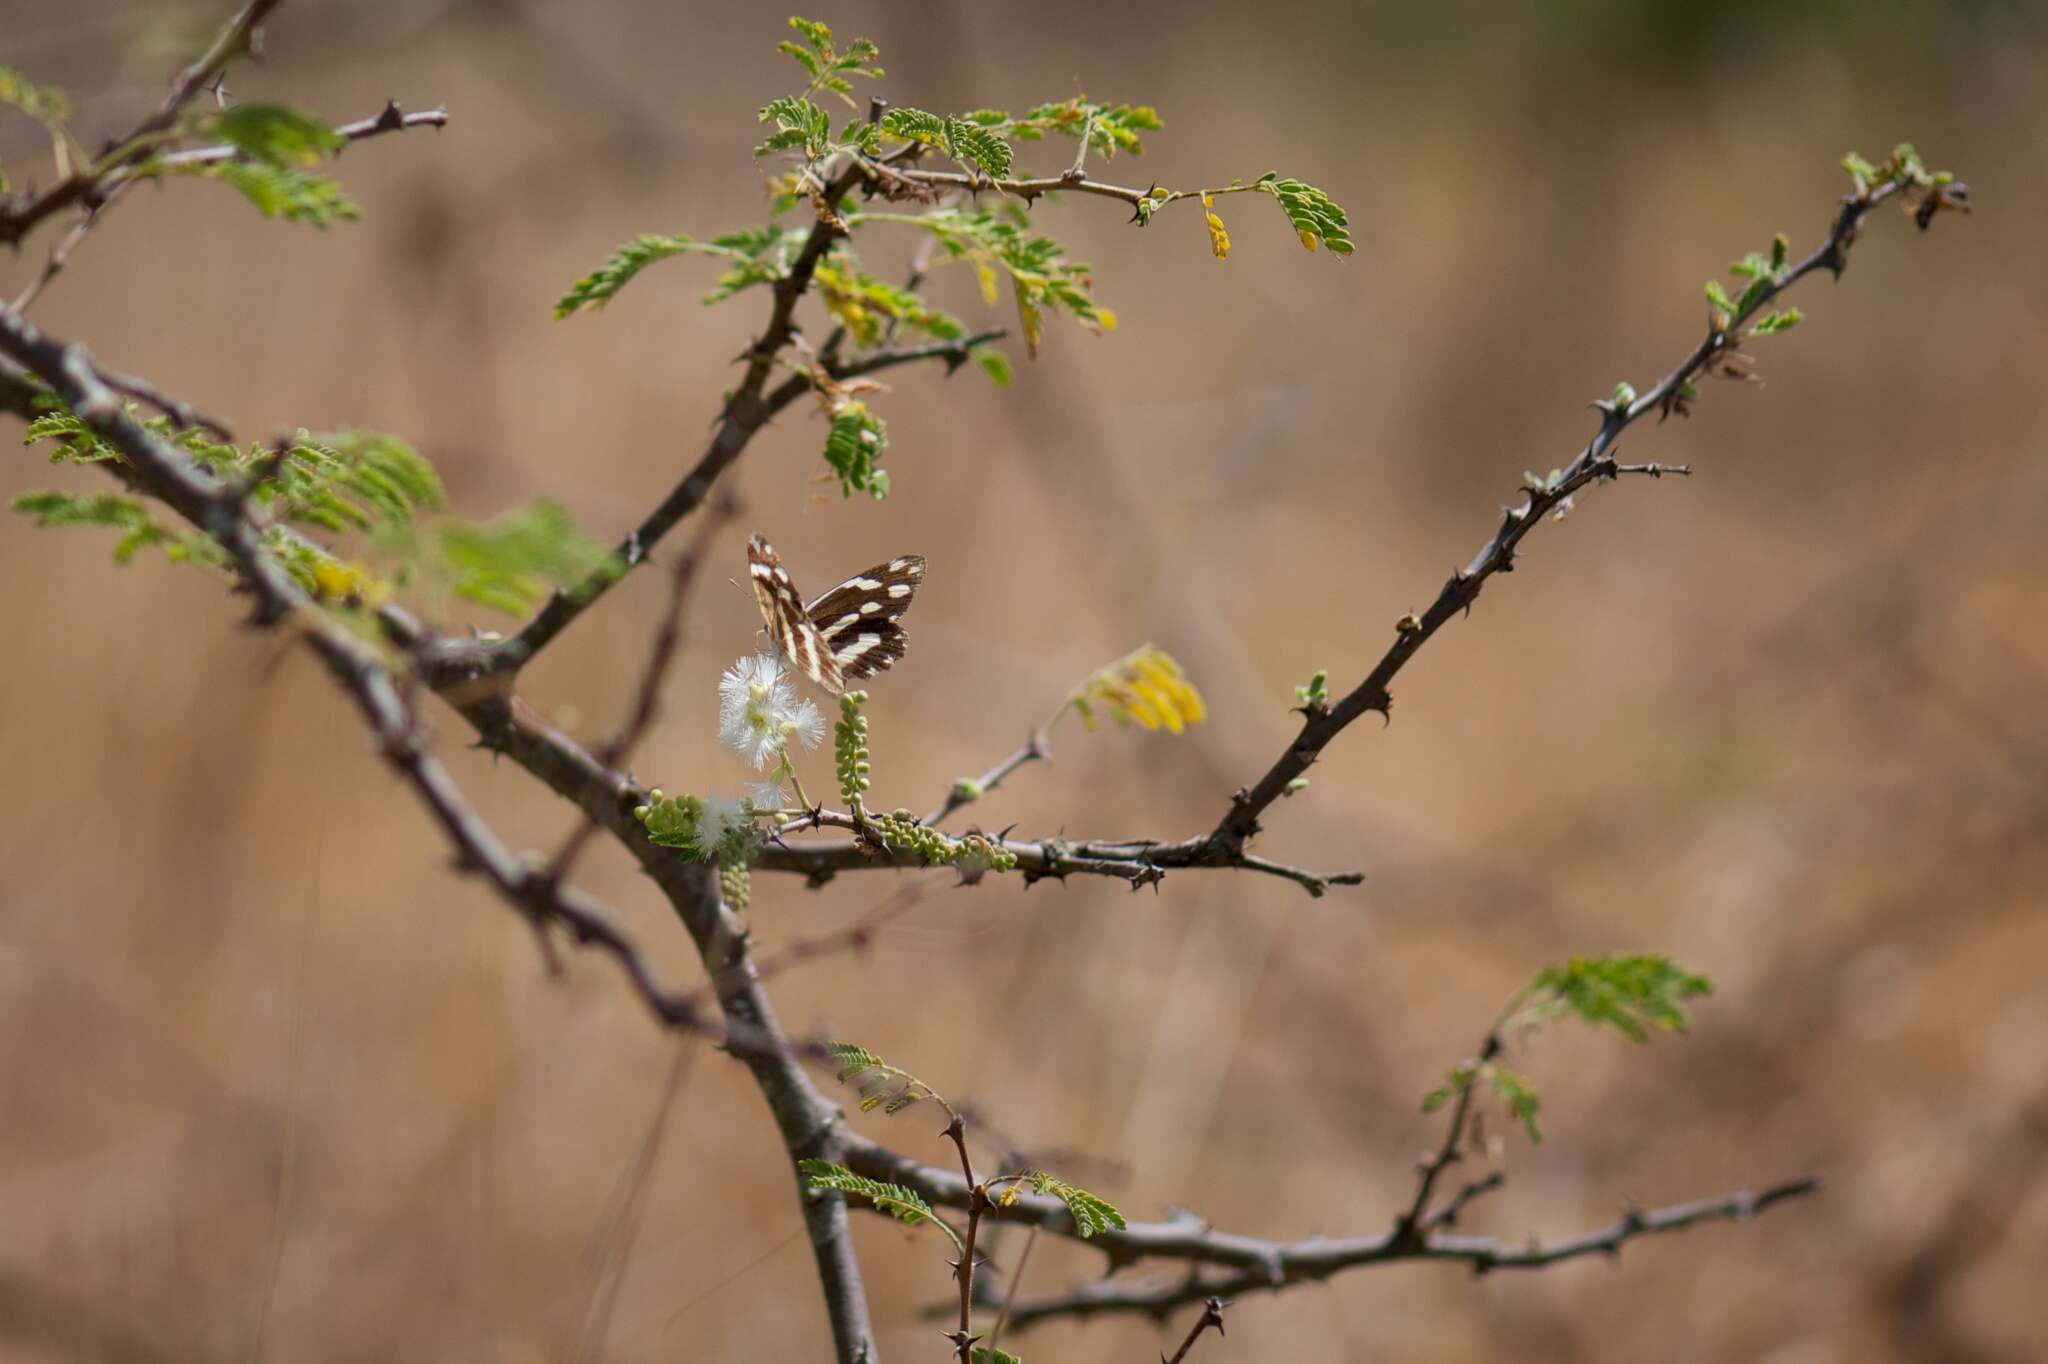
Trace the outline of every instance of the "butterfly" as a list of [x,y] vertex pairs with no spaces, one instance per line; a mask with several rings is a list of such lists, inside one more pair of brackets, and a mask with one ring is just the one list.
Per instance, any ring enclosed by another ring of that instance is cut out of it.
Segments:
[[841,693],[847,683],[886,670],[907,653],[908,635],[899,623],[923,578],[925,559],[918,555],[901,556],[863,571],[805,605],[776,553],[758,533],[750,538],[748,553],[750,577],[771,644],[788,661],[829,693]]

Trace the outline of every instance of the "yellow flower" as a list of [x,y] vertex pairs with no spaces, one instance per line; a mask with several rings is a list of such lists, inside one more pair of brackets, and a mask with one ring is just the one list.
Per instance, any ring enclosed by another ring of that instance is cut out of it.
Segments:
[[1205,217],[1214,256],[1220,261],[1226,259],[1232,244],[1222,219],[1213,211],[1213,195],[1204,192],[1202,199],[1205,209]]

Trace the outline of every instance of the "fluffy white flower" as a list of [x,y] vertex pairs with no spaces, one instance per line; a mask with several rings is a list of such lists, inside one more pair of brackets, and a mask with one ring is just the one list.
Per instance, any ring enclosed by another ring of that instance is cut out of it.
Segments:
[[737,831],[751,828],[752,819],[743,803],[721,796],[713,795],[704,799],[702,810],[697,819],[697,840],[707,856],[716,857],[727,837]]
[[747,799],[756,811],[773,812],[782,809],[785,800],[783,787],[780,782],[769,781],[757,783],[749,787]]
[[765,770],[780,757],[792,736],[808,748],[815,747],[825,735],[825,720],[815,703],[797,696],[788,668],[779,657],[769,652],[740,659],[723,673],[720,683],[720,742],[758,770]]

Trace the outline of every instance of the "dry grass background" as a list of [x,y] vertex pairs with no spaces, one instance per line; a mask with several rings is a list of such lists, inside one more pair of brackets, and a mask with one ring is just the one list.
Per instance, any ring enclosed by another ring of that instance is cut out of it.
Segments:
[[[1157,103],[1169,126],[1123,175],[1173,184],[1275,168],[1324,184],[1358,224],[1353,261],[1303,256],[1269,204],[1226,204],[1237,251],[1219,267],[1191,214],[1136,231],[1092,201],[1040,208],[1124,319],[1107,339],[1060,327],[1013,390],[904,370],[886,401],[898,494],[879,507],[811,497],[821,427],[793,410],[739,467],[750,515],[808,580],[913,547],[932,559],[909,660],[874,690],[880,798],[917,807],[1009,749],[1079,674],[1148,637],[1181,655],[1216,717],[1191,740],[1069,732],[983,814],[1033,830],[1172,835],[1205,826],[1291,735],[1288,689],[1320,666],[1348,685],[1483,536],[1523,469],[1559,463],[1591,430],[1584,400],[1667,369],[1701,326],[1700,281],[1780,227],[1810,247],[1841,187],[1834,160],[1908,136],[1974,184],[1980,211],[1922,238],[1887,213],[1840,284],[1803,287],[1807,326],[1762,346],[1763,387],[1712,386],[1697,416],[1626,440],[1630,457],[1695,464],[1699,478],[1599,490],[1404,673],[1393,726],[1361,725],[1269,821],[1269,852],[1371,878],[1316,902],[1271,881],[1180,873],[1157,896],[1086,884],[937,893],[860,957],[779,980],[786,1021],[855,1038],[973,1101],[1019,1140],[1090,1153],[1085,1174],[1135,1217],[1189,1204],[1229,1229],[1284,1237],[1386,1226],[1435,1127],[1414,1102],[1533,968],[1580,950],[1667,949],[1720,984],[1691,1037],[1639,1050],[1561,1033],[1522,1056],[1550,1103],[1545,1144],[1507,1143],[1511,1181],[1467,1225],[1511,1238],[1604,1224],[1624,1198],[1659,1203],[1816,1168],[1822,1198],[1526,1278],[1400,1266],[1241,1303],[1196,1359],[2021,1360],[2048,1353],[2037,1283],[2048,1262],[2048,986],[2043,420],[2048,26],[2033,6],[1626,6],[838,5],[819,16],[880,41],[896,100],[942,109],[1088,93]],[[27,1359],[820,1359],[829,1340],[772,1127],[739,1069],[658,1035],[604,963],[545,979],[528,936],[446,853],[308,660],[245,632],[212,581],[150,561],[116,571],[99,538],[0,532],[7,773],[0,803],[0,1356]],[[354,149],[341,166],[368,219],[325,236],[256,220],[216,185],[174,185],[123,204],[38,309],[44,323],[251,431],[358,424],[414,438],[478,514],[550,494],[609,537],[693,460],[755,302],[701,311],[702,263],[664,264],[604,315],[550,324],[553,295],[634,231],[716,232],[758,216],[751,110],[785,86],[775,10],[648,4],[421,5],[289,5],[244,96],[284,90],[336,117],[446,101],[451,129]],[[112,127],[156,86],[133,41],[162,7],[14,0],[0,59],[81,95],[87,127]],[[735,785],[741,774],[706,742],[714,676],[751,638],[752,604],[721,582],[704,596],[641,775],[680,788]],[[642,578],[595,610],[526,681],[535,705],[597,734],[623,705],[663,588]],[[944,1346],[916,1313],[948,1287],[932,1243],[870,1218],[857,1227],[886,1354],[936,1360]],[[444,716],[443,743],[486,812],[518,843],[549,846],[570,818],[518,772],[465,752]],[[762,879],[752,920],[764,944],[850,920],[893,888],[866,874],[816,893]],[[687,943],[622,856],[585,865],[675,980],[696,971]],[[1032,1361],[1149,1359],[1151,1327],[1116,1321],[1023,1337]],[[1093,1253],[1039,1244],[1028,1277],[1039,1291],[1095,1269]],[[0,466],[6,494],[60,478],[27,453]],[[941,1159],[924,1119],[860,1126]],[[970,317],[971,281],[939,286]]]

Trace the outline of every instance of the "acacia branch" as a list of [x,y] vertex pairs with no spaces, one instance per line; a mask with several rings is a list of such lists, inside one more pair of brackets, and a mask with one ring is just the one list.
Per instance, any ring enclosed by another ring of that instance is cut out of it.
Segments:
[[70,174],[39,194],[0,195],[0,244],[14,245],[44,220],[78,202],[92,208],[109,186],[150,153],[175,123],[184,106],[212,83],[232,61],[259,48],[261,24],[281,0],[249,0],[217,33],[205,52],[177,75],[161,104],[87,171]]
[[1265,1263],[1224,1274],[1192,1273],[1176,1281],[1147,1283],[1103,1279],[1084,1284],[1066,1295],[1018,1303],[1011,1318],[1019,1329],[1050,1319],[1136,1314],[1162,1319],[1179,1307],[1210,1298],[1275,1291],[1297,1284],[1323,1281],[1349,1269],[1399,1261],[1428,1260],[1462,1264],[1481,1275],[1497,1271],[1539,1269],[1593,1255],[1618,1257],[1626,1241],[1673,1232],[1712,1221],[1747,1221],[1780,1202],[1809,1195],[1819,1187],[1816,1179],[1804,1177],[1773,1184],[1758,1192],[1738,1191],[1652,1210],[1631,1210],[1607,1227],[1561,1241],[1504,1242],[1493,1238],[1433,1233],[1413,1248],[1403,1248],[1390,1237],[1343,1240],[1315,1239],[1288,1244],[1264,1243]]
[[120,453],[135,483],[221,543],[244,586],[255,600],[255,621],[266,626],[292,620],[302,638],[355,700],[387,761],[407,779],[455,848],[457,869],[482,876],[506,902],[539,929],[559,923],[579,942],[600,949],[617,960],[652,1012],[667,1026],[694,1029],[704,1025],[689,997],[664,990],[634,943],[616,925],[615,916],[598,901],[554,878],[538,875],[497,838],[428,749],[403,688],[375,650],[327,616],[262,544],[262,534],[247,515],[245,487],[219,479],[136,421],[84,347],[48,338],[12,311],[0,310],[0,351],[42,380],[90,430]]
[[[1105,1255],[1112,1271],[1148,1260],[1178,1261],[1194,1267],[1191,1273],[1164,1284],[1101,1279],[1060,1297],[1018,1302],[1010,1319],[1019,1327],[1054,1317],[1136,1313],[1162,1318],[1177,1307],[1209,1297],[1273,1291],[1299,1283],[1321,1281],[1348,1270],[1393,1262],[1436,1261],[1464,1264],[1479,1274],[1508,1269],[1535,1269],[1594,1254],[1617,1254],[1626,1241],[1718,1220],[1746,1220],[1781,1202],[1811,1194],[1820,1187],[1817,1178],[1804,1176],[1772,1184],[1757,1192],[1739,1191],[1648,1211],[1631,1209],[1614,1225],[1564,1240],[1507,1242],[1487,1237],[1452,1235],[1432,1227],[1426,1236],[1410,1237],[1391,1231],[1369,1236],[1275,1241],[1215,1230],[1197,1216],[1183,1213],[1169,1221],[1098,1230],[1085,1242]],[[920,1162],[859,1136],[849,1137],[845,1165],[866,1177],[909,1187],[936,1206],[966,1208],[971,1193],[955,1172]],[[988,1214],[997,1220],[1037,1226],[1052,1234],[1081,1239],[1065,1204],[1053,1197],[1022,1193]]]
[[[599,903],[518,857],[482,821],[428,749],[401,684],[372,647],[330,619],[265,548],[246,508],[246,487],[216,478],[134,420],[81,346],[52,341],[12,311],[0,310],[0,352],[38,377],[97,435],[122,454],[136,483],[221,543],[256,603],[255,621],[266,626],[290,620],[362,710],[385,758],[407,779],[456,849],[458,869],[480,875],[536,928],[560,923],[578,940],[613,955],[664,1026],[711,1031],[752,1071],[793,1159],[840,1160],[844,1137],[836,1109],[813,1085],[766,999],[747,953],[746,935],[721,900],[715,876],[702,864],[686,864],[644,839],[624,837],[631,811],[595,794],[631,785],[569,740],[513,718],[515,703],[503,693],[480,692],[463,699],[465,712],[497,745],[522,752],[538,775],[544,771],[584,796],[584,810],[621,836],[675,907],[708,970],[723,1017],[722,1029],[708,1024],[694,997],[664,991],[636,946]],[[841,1362],[873,1358],[872,1330],[842,1201],[804,1194],[802,1204]],[[418,636],[417,624],[397,612],[388,619]]]
[[[1125,881],[1133,890],[1161,882],[1169,871],[1189,869],[1241,870],[1280,877],[1299,885],[1313,897],[1320,897],[1330,886],[1362,884],[1363,872],[1320,873],[1241,851],[1223,852],[1202,837],[1181,840],[1073,841],[1055,837],[1028,839],[988,835],[989,842],[1015,857],[1026,885],[1048,878],[1062,880],[1071,875],[1102,876]],[[815,886],[843,871],[920,867],[928,864],[915,849],[892,847],[873,822],[844,811],[822,808],[811,811],[782,832],[798,827],[842,828],[857,834],[854,839],[772,844],[762,849],[754,866],[762,870],[802,874]]]
[[1655,465],[1620,465],[1613,456],[1614,443],[1627,428],[1647,414],[1681,411],[1694,377],[1737,352],[1745,325],[1789,288],[1822,268],[1839,277],[1865,218],[1874,208],[1908,188],[1902,177],[1845,197],[1825,240],[1806,258],[1780,273],[1738,316],[1713,322],[1692,353],[1649,390],[1625,405],[1602,402],[1603,420],[1592,438],[1548,486],[1523,488],[1523,501],[1505,510],[1496,532],[1470,561],[1451,576],[1427,610],[1399,621],[1395,640],[1369,674],[1334,705],[1307,707],[1300,733],[1253,787],[1239,790],[1207,840],[1219,853],[1239,852],[1259,828],[1259,818],[1307,770],[1340,732],[1369,711],[1387,715],[1392,704],[1391,683],[1411,657],[1448,622],[1469,610],[1488,577],[1511,571],[1521,542],[1546,515],[1567,505],[1573,494],[1595,482],[1628,473],[1658,474],[1684,472]]
[[[93,189],[82,196],[85,210],[46,258],[44,266],[10,305],[16,313],[24,312],[69,265],[70,256],[87,234],[105,218],[115,202],[144,175],[116,168],[101,176]],[[351,142],[391,132],[426,126],[441,127],[448,123],[445,109],[405,114],[394,100],[379,115],[336,126],[333,133]],[[173,153],[158,159],[152,175],[162,168],[209,164],[245,159],[245,153],[231,144]],[[0,239],[4,239],[5,212],[0,210]]]

